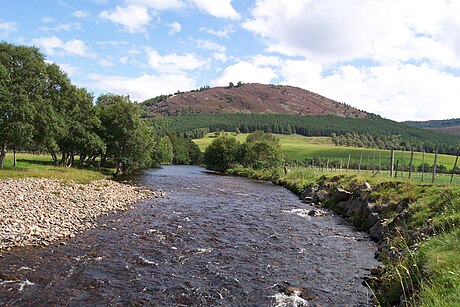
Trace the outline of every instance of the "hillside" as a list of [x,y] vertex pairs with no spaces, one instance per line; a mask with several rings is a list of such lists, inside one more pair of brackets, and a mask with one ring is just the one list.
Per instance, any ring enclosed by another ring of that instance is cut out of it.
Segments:
[[177,93],[172,96],[163,96],[159,99],[152,98],[141,103],[148,107],[150,115],[170,115],[200,113],[246,113],[269,114],[314,115],[334,115],[342,117],[356,117],[363,118],[367,116],[366,112],[357,109],[343,103],[340,103],[315,93],[297,87],[278,85],[268,85],[254,83],[250,84],[243,84],[231,87],[225,87],[203,88],[199,90],[181,93]]
[[419,121],[408,121],[404,122],[404,124],[409,125],[415,127],[427,129],[435,131],[447,133],[460,136],[460,118],[456,118],[458,119],[439,120]]

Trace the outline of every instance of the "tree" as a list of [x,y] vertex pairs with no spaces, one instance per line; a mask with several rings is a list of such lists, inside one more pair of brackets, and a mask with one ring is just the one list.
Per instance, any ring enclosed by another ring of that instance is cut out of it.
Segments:
[[119,95],[109,94],[99,96],[96,103],[101,125],[99,131],[99,135],[106,145],[107,149],[105,154],[102,159],[104,163],[108,159],[113,159],[116,167],[116,174],[129,172],[134,169],[151,165],[151,160],[154,141],[153,136],[153,131],[140,117],[140,110],[139,106],[131,102],[128,97]]
[[275,168],[284,163],[284,157],[281,151],[279,140],[277,137],[271,134],[260,131],[257,131],[249,135],[243,147],[242,154],[242,161],[244,166],[250,167],[256,169],[264,169]]
[[7,150],[11,148],[14,152],[17,147],[30,143],[33,137],[37,135],[34,125],[39,106],[46,106],[47,102],[43,100],[43,91],[46,80],[46,66],[43,56],[37,48],[21,46],[16,46],[3,42],[0,45],[0,89],[1,93],[0,100],[0,169],[3,168],[3,162],[5,158]]
[[161,137],[157,137],[157,138],[155,146],[155,160],[160,164],[170,164],[173,160],[174,157],[173,146],[169,137],[169,136],[166,135]]
[[226,170],[237,163],[237,159],[240,149],[240,145],[235,138],[231,137],[226,134],[221,134],[220,136],[213,140],[211,144],[206,148],[203,158],[203,161],[206,167],[209,169],[222,172]]

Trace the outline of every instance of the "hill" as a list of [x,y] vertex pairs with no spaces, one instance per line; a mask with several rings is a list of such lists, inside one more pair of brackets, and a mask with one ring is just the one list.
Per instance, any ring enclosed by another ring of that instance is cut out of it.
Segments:
[[435,131],[447,133],[460,136],[460,118],[455,118],[457,119],[440,120],[418,121],[409,121],[403,122],[404,124],[415,127],[427,129]]
[[341,103],[304,89],[290,86],[276,85],[269,85],[253,83],[249,84],[239,84],[235,86],[210,88],[206,87],[196,90],[188,92],[179,92],[174,95],[162,96],[146,100],[142,104],[147,107],[151,115],[173,115],[199,113],[240,113],[273,114],[310,115],[334,115],[342,117],[354,117],[363,118],[367,116],[367,113],[352,107],[344,103]]

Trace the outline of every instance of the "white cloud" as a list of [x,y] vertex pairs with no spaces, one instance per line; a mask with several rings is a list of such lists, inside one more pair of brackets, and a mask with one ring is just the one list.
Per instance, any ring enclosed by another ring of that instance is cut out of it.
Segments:
[[76,67],[71,64],[65,63],[60,63],[62,64],[57,64],[59,67],[71,77],[76,75],[80,72],[79,68]]
[[397,0],[369,0],[365,1],[355,0],[343,1],[335,0],[286,1],[270,0],[257,0],[252,12],[252,17],[243,23],[244,28],[266,39],[268,50],[290,55],[297,55],[327,63],[334,63],[362,58],[370,58],[383,62],[398,60],[428,60],[444,65],[460,66],[460,40],[459,36],[460,22],[458,16],[460,9],[459,2],[443,0],[429,0],[425,1],[407,0],[402,2]]
[[44,17],[40,20],[45,23],[50,23],[55,21],[55,19],[51,17],[47,16]]
[[85,18],[90,16],[89,12],[85,10],[80,10],[73,12],[73,14],[72,15],[77,18]]
[[182,28],[181,24],[179,22],[175,21],[176,22],[169,23],[165,25],[169,28],[168,35],[173,35],[177,33],[181,32]]
[[58,24],[53,27],[40,27],[38,30],[45,32],[56,31],[56,32],[61,31],[65,31],[82,30],[81,25],[78,23],[65,23],[63,24]]
[[220,18],[235,19],[239,19],[240,15],[233,7],[230,0],[189,0],[189,2],[193,3],[198,9],[215,17]]
[[56,54],[56,50],[60,51],[61,53],[85,57],[90,57],[95,56],[88,49],[83,41],[75,39],[74,40],[64,41],[59,38],[55,36],[49,37],[43,37],[31,40],[33,44],[43,49],[47,54],[52,55]]
[[160,10],[177,9],[183,7],[183,3],[181,1],[177,0],[125,0],[126,3],[130,4],[134,4],[143,6],[156,10]]
[[180,55],[175,53],[163,55],[160,55],[156,50],[152,49],[148,49],[147,53],[148,59],[148,63],[150,67],[161,73],[175,73],[187,70],[193,70],[199,68],[208,64],[206,61],[199,58],[195,55],[189,53]]
[[142,101],[149,98],[155,97],[162,94],[169,94],[178,91],[187,91],[197,87],[195,81],[191,78],[183,74],[164,74],[157,76],[147,74],[134,78],[119,76],[111,76],[94,74],[89,76],[92,81],[91,87],[106,92],[112,92],[118,94],[128,94],[132,100]]
[[103,67],[111,67],[116,66],[114,65],[116,64],[111,61],[104,59],[99,59],[98,62],[99,65]]
[[121,25],[130,33],[145,32],[147,31],[147,27],[151,20],[151,16],[150,16],[146,7],[138,5],[129,5],[125,7],[117,6],[114,11],[110,12],[106,11],[101,12],[99,16],[103,19],[105,19]]
[[0,35],[7,36],[11,33],[17,31],[17,27],[16,23],[12,22],[0,22]]
[[375,113],[394,120],[418,120],[441,119],[460,117],[460,110],[457,106],[457,101],[460,96],[460,77],[441,72],[426,65],[416,66],[411,64],[364,67],[359,68],[349,65],[337,67],[334,72],[327,76],[322,76],[323,68],[320,64],[309,61],[296,61],[288,60],[280,71],[283,79],[282,83],[301,87],[318,93],[341,102],[345,102],[353,106],[366,111]]
[[235,32],[235,30],[232,26],[228,26],[220,30],[215,30],[215,29],[203,27],[199,28],[200,33],[201,32],[205,32],[212,35],[222,38],[228,38],[230,34]]
[[197,46],[197,47],[202,49],[207,50],[215,51],[221,53],[225,53],[226,51],[226,47],[222,45],[216,43],[212,41],[199,39],[191,39]]
[[246,83],[261,83],[266,84],[271,83],[271,80],[277,77],[277,75],[274,69],[267,67],[259,67],[256,65],[247,61],[242,61],[235,64],[229,66],[224,69],[222,76],[218,78],[211,81],[212,86],[221,86],[228,85],[230,81],[234,83],[240,81]]

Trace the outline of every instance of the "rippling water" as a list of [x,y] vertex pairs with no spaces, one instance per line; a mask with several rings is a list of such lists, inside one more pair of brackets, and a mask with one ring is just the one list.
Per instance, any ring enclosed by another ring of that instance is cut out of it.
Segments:
[[210,174],[196,167],[168,166],[161,169],[151,170],[130,179],[137,183],[166,191],[168,199],[153,199],[138,204],[134,210],[102,217],[98,221],[99,228],[86,231],[75,238],[46,247],[19,248],[0,256],[0,273],[16,275],[20,280],[0,280],[0,305],[23,305],[46,306],[58,305],[197,306],[369,306],[371,293],[361,285],[362,277],[369,274],[369,269],[378,265],[373,258],[376,247],[364,234],[353,230],[336,216],[311,217],[305,214],[311,207],[300,202],[294,194],[270,183]]

